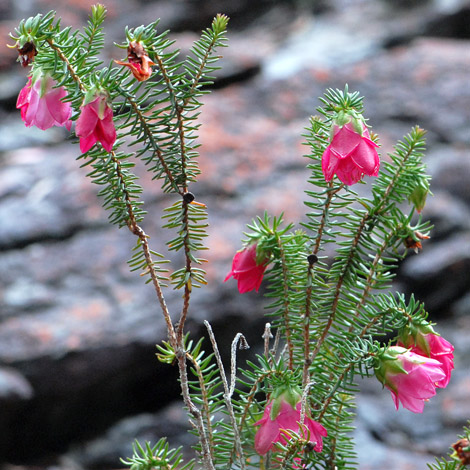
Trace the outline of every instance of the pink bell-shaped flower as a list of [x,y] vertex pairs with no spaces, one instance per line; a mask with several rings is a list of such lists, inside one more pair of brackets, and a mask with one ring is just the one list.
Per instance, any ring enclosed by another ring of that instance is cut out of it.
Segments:
[[27,127],[35,126],[40,129],[45,130],[54,126],[65,127],[70,131],[72,123],[70,119],[72,112],[71,104],[62,100],[68,95],[64,87],[53,88],[56,83],[49,75],[39,75],[29,79],[26,85],[20,92],[17,101],[16,107],[20,110],[22,119]]
[[87,152],[98,140],[102,145],[106,151],[111,152],[116,138],[116,132],[113,120],[113,112],[108,103],[107,94],[96,92],[87,94],[85,101],[81,108],[81,113],[77,120],[76,133],[80,140],[80,149],[82,153]]
[[398,341],[398,346],[402,346],[406,348],[411,348],[411,352],[425,356],[438,361],[445,375],[444,378],[435,383],[438,388],[445,388],[450,381],[451,373],[454,368],[453,355],[454,348],[452,344],[439,335],[435,333],[431,325],[427,324],[421,325],[410,325],[404,328],[399,332]]
[[268,258],[261,255],[261,260],[258,259],[257,252],[257,243],[245,247],[243,250],[237,252],[233,258],[232,269],[223,281],[225,282],[232,277],[238,281],[238,289],[240,293],[245,293],[254,290],[258,292],[267,266]]
[[380,160],[376,150],[378,145],[370,139],[370,137],[367,127],[359,120],[355,120],[356,125],[351,121],[341,126],[334,124],[332,137],[330,143],[325,150],[322,156],[322,170],[326,181],[330,181],[335,174],[344,184],[349,185],[357,183],[364,175],[373,176],[377,176],[380,165]]
[[380,364],[376,369],[376,376],[382,384],[390,390],[397,410],[398,410],[400,401],[404,408],[416,413],[422,413],[424,408],[424,402],[436,394],[435,389],[438,383],[446,378],[446,374],[443,370],[440,362],[434,359],[417,354],[400,346],[391,346],[384,350],[379,357]]
[[255,426],[260,426],[255,436],[255,450],[261,455],[265,454],[278,442],[284,445],[286,444],[286,435],[284,431],[292,431],[302,435],[314,444],[313,450],[317,452],[321,452],[323,448],[323,437],[327,436],[327,431],[323,426],[306,415],[302,429],[300,425],[301,413],[301,409],[300,394],[295,399],[295,395],[291,392],[282,394],[267,403],[263,415],[262,419],[255,423]]

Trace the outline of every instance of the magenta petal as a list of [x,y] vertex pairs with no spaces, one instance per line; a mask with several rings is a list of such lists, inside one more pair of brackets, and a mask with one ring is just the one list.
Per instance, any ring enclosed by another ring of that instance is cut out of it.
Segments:
[[346,124],[337,132],[335,134],[332,140],[331,145],[340,156],[341,154],[341,158],[346,158],[361,142],[363,138],[361,135],[354,131],[351,124]]
[[322,437],[327,437],[327,430],[319,423],[311,419],[306,418],[306,423],[308,428],[310,432],[310,442],[316,442],[314,449],[317,452],[321,452],[323,448],[323,442]]
[[116,139],[116,133],[113,121],[111,115],[111,119],[98,120],[95,131],[97,138],[108,152],[112,151],[114,143]]
[[338,156],[333,153],[329,145],[325,150],[322,156],[322,170],[326,181],[331,181],[334,175],[339,162]]
[[372,147],[367,141],[362,141],[356,148],[352,154],[351,153],[351,158],[355,165],[356,165],[366,174],[370,176],[376,172],[377,168],[378,155],[374,147]]
[[343,183],[347,185],[351,185],[356,183],[362,178],[363,174],[362,170],[355,165],[351,158],[345,158],[340,161],[336,170],[336,174]]
[[81,113],[77,120],[76,127],[76,135],[80,137],[87,137],[91,135],[94,131],[96,127],[99,118],[96,112],[90,105],[91,104],[81,107]]
[[59,126],[60,125],[64,125],[69,118],[71,117],[72,111],[70,103],[64,103],[61,99],[67,96],[67,92],[62,88],[56,88],[47,93],[44,98],[46,102],[48,110]]
[[26,126],[30,127],[35,124],[35,117],[38,109],[39,103],[39,96],[35,90],[31,88],[31,92],[29,98],[29,103],[25,113],[24,120]]
[[31,78],[29,78],[28,83],[23,87],[18,96],[17,102],[16,105],[17,108],[20,108],[29,104],[29,99],[31,91]]
[[[43,130],[49,129],[51,127],[55,125],[55,121],[48,109],[46,102],[44,98],[38,98],[36,111],[33,119],[33,123],[39,128]],[[30,105],[30,109],[32,109]]]
[[258,430],[255,436],[255,450],[261,455],[266,454],[272,447],[274,443],[279,440],[279,427],[276,422],[270,419],[270,415],[272,404],[268,403],[265,408],[262,419],[255,423],[255,426],[259,425],[261,426]]
[[89,135],[89,136],[80,138],[80,149],[82,153],[84,153],[91,149],[94,144],[95,144],[97,140],[94,134]]

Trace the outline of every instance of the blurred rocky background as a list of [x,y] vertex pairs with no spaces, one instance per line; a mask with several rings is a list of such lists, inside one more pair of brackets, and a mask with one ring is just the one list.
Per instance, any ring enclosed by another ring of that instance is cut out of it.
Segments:
[[[427,404],[422,416],[395,410],[389,393],[373,379],[364,381],[359,399],[356,438],[361,470],[421,470],[437,455],[444,455],[470,416],[470,72],[470,2],[462,0],[256,0],[159,0],[103,0],[110,12],[106,23],[108,58],[123,59],[122,51],[112,45],[123,40],[124,25],[134,27],[161,17],[160,30],[170,29],[183,53],[218,11],[230,16],[230,47],[226,49],[212,94],[204,98],[200,137],[202,178],[191,190],[208,206],[210,217],[208,288],[195,294],[189,327],[197,337],[203,319],[209,319],[224,349],[238,330],[244,333],[251,344],[258,343],[263,330],[263,298],[255,294],[238,295],[235,282],[222,283],[241,238],[245,223],[266,209],[274,215],[284,211],[288,222],[304,218],[303,192],[308,174],[301,135],[325,87],[343,88],[345,83],[365,96],[366,116],[381,140],[385,154],[416,123],[427,130],[428,151],[426,159],[434,192],[422,214],[434,224],[432,238],[424,243],[422,252],[408,257],[399,267],[395,288],[426,302],[431,318],[439,322],[438,329],[456,347],[456,367],[450,385]],[[87,19],[91,0],[0,0],[0,307],[0,466],[3,470],[55,468],[121,468],[119,457],[130,456],[133,438],[154,441],[166,434],[174,445],[190,442],[174,369],[156,361],[155,344],[164,338],[164,326],[152,289],[125,265],[135,241],[130,233],[110,225],[84,169],[77,163],[78,146],[70,143],[62,129],[26,129],[15,107],[17,94],[26,82],[26,72],[15,61],[15,53],[3,46],[21,18],[56,9],[64,25],[81,26]],[[160,227],[159,213],[168,203],[145,173],[141,172],[149,214],[143,226],[158,250],[165,236]],[[169,294],[170,311],[179,312],[180,295]]]

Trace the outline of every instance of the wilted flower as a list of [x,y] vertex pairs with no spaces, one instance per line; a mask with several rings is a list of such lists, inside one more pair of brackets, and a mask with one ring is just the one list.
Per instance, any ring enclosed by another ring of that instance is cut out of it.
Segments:
[[45,130],[53,126],[64,126],[70,131],[72,123],[70,119],[72,113],[72,109],[70,103],[61,101],[68,95],[66,91],[63,87],[53,88],[56,83],[49,75],[41,75],[38,77],[30,77],[27,84],[20,92],[18,97],[16,106],[21,112],[22,119],[27,127],[35,126],[43,130]]
[[306,416],[302,428],[300,427],[301,411],[300,395],[296,404],[294,404],[284,395],[282,395],[271,401],[266,405],[262,419],[255,423],[255,426],[260,426],[255,436],[255,450],[262,455],[266,454],[273,446],[277,441],[282,444],[286,444],[286,434],[282,431],[292,431],[302,435],[310,441],[314,445],[313,449],[317,452],[321,452],[323,448],[323,443],[322,438],[327,435],[327,431],[321,424]]
[[106,94],[102,93],[91,93],[85,98],[85,102],[81,109],[81,113],[77,121],[76,130],[76,134],[80,140],[80,149],[82,153],[87,152],[97,141],[101,142],[104,149],[109,152],[112,150],[116,137],[116,132],[113,120],[113,112],[108,103]]
[[131,71],[135,78],[139,81],[145,81],[149,79],[152,73],[151,66],[155,64],[149,57],[142,44],[142,43],[133,41],[129,43],[128,50],[128,62],[124,62],[116,60],[115,59],[115,63],[128,67]]
[[34,43],[30,41],[26,41],[21,48],[18,44],[17,49],[19,54],[18,59],[23,67],[27,66],[33,61],[35,56],[37,55],[37,51]]
[[257,256],[257,243],[250,245],[242,250],[237,252],[233,258],[232,269],[223,281],[226,282],[231,276],[238,281],[238,289],[240,293],[245,293],[255,289],[258,293],[268,261],[268,257],[261,256],[261,261]]
[[377,176],[379,170],[380,162],[376,149],[378,145],[370,139],[369,133],[365,125],[361,123],[355,126],[352,121],[340,126],[335,124],[333,128],[333,135],[329,144],[322,156],[322,168],[326,181],[330,181],[335,173],[344,184],[349,185],[355,184],[362,178],[364,174],[370,176]]
[[421,248],[422,250],[422,245],[421,240],[430,239],[430,236],[424,234],[418,231],[413,231],[412,233],[403,240],[406,248],[411,249],[413,249],[416,254]]
[[444,378],[436,382],[436,386],[440,388],[445,388],[450,381],[451,373],[454,368],[453,355],[454,348],[452,344],[439,335],[435,333],[431,325],[426,324],[424,325],[410,325],[404,328],[399,332],[398,341],[398,346],[402,346],[406,348],[411,348],[412,352],[437,360],[440,364],[445,376]]
[[438,383],[446,378],[446,374],[443,370],[440,362],[434,359],[420,355],[399,346],[391,346],[384,350],[379,357],[380,362],[375,372],[377,377],[382,384],[390,390],[397,410],[401,401],[404,408],[416,413],[421,413],[424,408],[424,402],[436,394],[435,389]]
[[455,443],[451,445],[455,452],[450,456],[460,461],[462,465],[470,465],[470,441],[465,438],[461,438]]

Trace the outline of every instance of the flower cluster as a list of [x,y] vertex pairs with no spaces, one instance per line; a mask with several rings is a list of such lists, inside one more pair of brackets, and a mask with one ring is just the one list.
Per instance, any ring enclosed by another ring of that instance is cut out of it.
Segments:
[[[33,75],[19,94],[16,107],[20,110],[22,119],[27,127],[35,126],[40,129],[45,130],[54,126],[65,127],[70,131],[72,126],[72,108],[69,102],[65,101],[68,95],[64,87],[57,87],[55,81],[47,74]],[[83,153],[88,152],[98,140],[107,151],[111,152],[116,139],[116,132],[113,120],[113,112],[108,102],[107,93],[92,89],[86,96],[77,120],[76,133],[80,140],[80,148]]]

